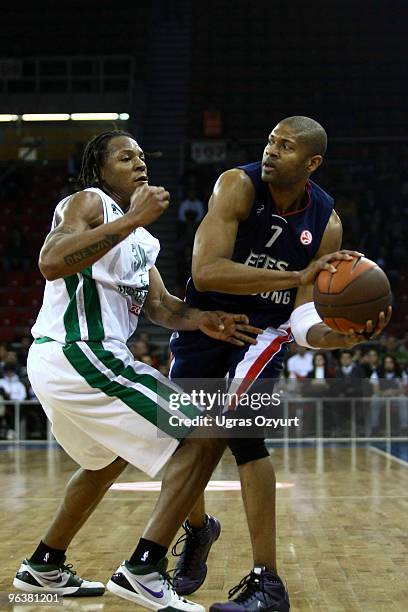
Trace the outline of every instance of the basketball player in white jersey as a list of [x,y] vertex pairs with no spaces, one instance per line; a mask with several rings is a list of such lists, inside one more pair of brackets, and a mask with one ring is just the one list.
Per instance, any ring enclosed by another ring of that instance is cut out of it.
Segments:
[[150,366],[135,361],[125,343],[137,327],[138,317],[142,307],[151,320],[161,325],[180,330],[201,330],[212,337],[238,345],[257,342],[253,338],[262,330],[248,325],[246,316],[203,311],[186,306],[182,301],[168,293],[155,266],[160,243],[143,228],[158,218],[169,206],[169,194],[164,188],[149,186],[143,152],[131,135],[123,132],[106,132],[93,139],[86,148],[80,177],[84,190],[62,200],[56,207],[52,227],[40,253],[39,266],[47,281],[43,304],[32,332],[35,339],[28,356],[28,373],[33,388],[51,422],[54,435],[69,455],[81,466],[68,483],[62,503],[50,527],[32,556],[24,560],[14,580],[14,587],[32,592],[51,591],[65,595],[102,595],[104,584],[80,579],[65,562],[65,552],[72,539],[99,503],[111,485],[129,462],[153,477],[168,462],[159,500],[141,539],[129,560],[122,563],[108,582],[108,589],[114,593],[147,608],[204,612],[204,607],[177,596],[166,573],[166,551],[182,522],[204,488],[225,447],[222,439],[186,438],[190,428],[170,427],[170,415],[193,417],[201,413],[193,404],[174,411],[169,408],[169,396],[177,387]]

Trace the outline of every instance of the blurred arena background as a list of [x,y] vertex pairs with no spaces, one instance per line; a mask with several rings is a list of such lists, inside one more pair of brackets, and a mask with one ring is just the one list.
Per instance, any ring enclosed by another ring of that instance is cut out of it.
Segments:
[[[382,532],[376,544],[374,531],[382,520],[395,535],[393,565],[398,580],[407,566],[401,525],[406,518],[406,469],[408,458],[408,135],[407,107],[408,71],[406,47],[408,36],[408,8],[405,0],[286,2],[282,0],[157,0],[141,3],[69,3],[41,2],[3,7],[0,52],[0,417],[1,461],[9,460],[16,468],[18,487],[7,479],[7,499],[35,492],[23,483],[30,465],[29,448],[39,449],[35,460],[55,485],[61,459],[49,457],[40,442],[54,443],[26,375],[26,355],[31,342],[30,330],[41,304],[44,281],[37,267],[38,252],[50,227],[52,211],[59,200],[75,190],[82,148],[93,135],[115,126],[132,132],[148,154],[149,183],[166,186],[172,197],[170,209],[149,229],[163,245],[158,265],[168,288],[182,298],[190,267],[194,236],[217,176],[226,169],[259,159],[271,128],[284,116],[307,115],[319,121],[328,131],[329,145],[324,163],[313,178],[334,197],[344,228],[344,247],[361,250],[385,269],[391,283],[394,297],[392,322],[378,340],[361,345],[349,354],[333,351],[319,357],[292,344],[282,381],[286,394],[284,416],[302,416],[302,430],[276,432],[278,472],[306,495],[301,483],[312,471],[318,494],[339,500],[345,490],[359,499],[357,510],[349,501],[346,509],[362,529],[371,521],[372,546],[358,542],[355,550],[344,548],[343,555],[352,555],[356,576],[375,567],[376,574],[354,598],[329,587],[323,600],[313,593],[315,582],[306,587],[294,570],[291,577],[301,595],[294,596],[295,610],[386,611],[405,609],[403,580],[391,586],[396,599],[378,599],[380,578],[391,570],[384,552],[390,542]],[[136,358],[168,373],[168,332],[143,320],[130,345]],[[1,584],[7,590],[19,554],[27,553],[22,543],[15,555],[12,533],[7,532],[9,579]],[[331,440],[330,455],[325,444],[311,454],[305,442],[291,455],[291,442],[313,438]],[[300,504],[317,530],[318,502],[305,499]],[[290,573],[293,560],[283,538],[291,537],[288,526],[281,534],[284,570]],[[366,379],[367,384],[346,393],[341,391],[344,378]],[[339,501],[328,524],[331,535],[344,509]],[[283,509],[294,525],[297,515],[284,497]],[[306,533],[296,532],[294,548],[308,542]],[[375,507],[368,519],[364,504],[371,494]],[[317,545],[308,545],[318,560],[323,550]],[[5,508],[12,513],[23,507],[9,501]],[[316,382],[316,368],[324,365],[324,377]],[[221,478],[234,478],[232,462]],[[322,570],[340,580],[331,566]],[[325,402],[336,391],[340,399]],[[218,582],[211,587],[217,594],[222,587]],[[333,474],[343,493],[334,488]],[[9,531],[17,528],[10,518]],[[32,447],[17,444],[25,439]],[[358,555],[366,556],[360,567]]]
[[[382,368],[385,355],[395,358],[395,371],[406,389],[408,358],[408,246],[405,238],[408,222],[408,135],[405,103],[407,67],[402,49],[408,29],[405,2],[348,3],[340,2],[306,4],[279,2],[190,2],[163,0],[136,8],[128,2],[116,7],[103,2],[99,10],[74,2],[54,10],[52,3],[42,2],[23,8],[6,8],[3,12],[5,27],[0,44],[0,202],[0,267],[2,275],[0,309],[0,367],[4,400],[33,398],[25,373],[25,359],[30,340],[30,329],[41,303],[44,282],[37,268],[38,252],[49,228],[55,203],[74,189],[83,145],[92,136],[115,125],[131,131],[151,156],[148,161],[151,184],[164,184],[172,194],[172,208],[151,228],[162,244],[159,266],[168,287],[182,297],[190,269],[192,245],[196,228],[204,213],[215,178],[225,169],[260,158],[268,132],[280,118],[294,114],[310,115],[323,124],[329,133],[329,150],[315,180],[334,196],[344,227],[344,247],[360,249],[387,271],[394,293],[394,316],[385,334],[374,344],[364,345],[353,353],[353,361],[367,377],[374,368]],[[168,365],[167,330],[144,323],[131,342],[136,356],[166,372]],[[0,438],[15,438],[14,413],[9,407],[2,410]],[[339,371],[339,354],[326,354],[330,376]],[[310,356],[295,370],[291,374],[304,378],[312,368]],[[25,433],[27,438],[40,438],[40,415],[36,427],[33,423]],[[102,121],[97,113],[109,113]]]

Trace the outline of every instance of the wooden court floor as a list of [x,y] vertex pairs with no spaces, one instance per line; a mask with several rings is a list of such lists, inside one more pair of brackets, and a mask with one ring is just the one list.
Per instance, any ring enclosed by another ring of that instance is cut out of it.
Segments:
[[[279,572],[287,582],[293,612],[387,612],[408,610],[408,467],[366,447],[316,447],[276,448],[272,453],[278,481],[292,485],[278,490],[278,534]],[[12,579],[20,560],[31,553],[61,498],[65,482],[75,468],[74,463],[60,450],[14,448],[0,449],[1,498],[0,503],[0,537],[1,561],[0,592],[10,592]],[[109,492],[91,519],[83,528],[71,546],[68,561],[73,563],[81,576],[104,582],[133,549],[157,497],[158,492],[116,490]],[[225,600],[228,592],[251,568],[251,554],[239,491],[216,491],[207,493],[208,510],[221,520],[223,531],[209,557],[209,572],[205,584],[192,598],[209,608],[212,602]],[[101,598],[64,600],[64,610],[115,612],[140,609],[136,606],[108,593]],[[231,456],[225,456],[212,480],[224,481],[237,480],[237,473]],[[134,468],[127,468],[119,482],[148,481],[146,477]],[[46,610],[50,607],[14,607],[15,611]],[[175,565],[170,557],[170,568]]]

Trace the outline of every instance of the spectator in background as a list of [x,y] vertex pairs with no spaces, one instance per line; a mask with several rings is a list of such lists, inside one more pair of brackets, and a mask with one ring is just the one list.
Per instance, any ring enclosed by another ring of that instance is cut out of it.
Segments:
[[307,385],[305,386],[304,393],[310,396],[330,396],[330,382],[328,379],[332,378],[332,374],[329,367],[327,357],[325,353],[320,351],[318,351],[313,354],[313,366],[307,375]]
[[398,345],[398,339],[391,335],[383,335],[379,340],[379,344],[378,349],[383,358],[387,354],[391,354],[396,356],[396,352]]
[[367,434],[375,436],[380,434],[381,430],[381,411],[384,413],[386,405],[385,398],[393,397],[398,399],[391,402],[391,409],[398,409],[399,419],[399,424],[401,431],[405,436],[408,432],[408,402],[404,392],[402,377],[402,373],[396,360],[393,355],[385,355],[382,366],[379,369],[379,375],[376,388],[375,393],[370,403],[370,416]]
[[135,340],[137,341],[132,341],[128,343],[128,346],[136,361],[142,361],[142,358],[149,354],[148,346],[146,342],[142,340]]
[[[22,351],[20,360],[18,359],[16,351],[10,351],[6,343],[0,343],[0,438],[13,439],[15,434],[14,429],[14,407],[4,404],[4,400],[15,401],[22,401],[26,399],[27,395],[26,388],[20,377],[20,372],[25,373],[25,366],[21,367],[18,362],[25,364],[27,355],[25,351]],[[30,337],[29,344],[33,341]]]
[[338,387],[338,395],[346,397],[355,397],[361,394],[361,381],[363,374],[361,368],[353,359],[353,352],[349,350],[343,350],[340,354],[340,364],[336,370],[336,378],[343,381]]
[[360,365],[363,357],[363,352],[361,346],[357,346],[355,347],[354,348],[353,356],[353,360],[356,364]]
[[[309,397],[313,398],[320,397],[330,397],[331,393],[331,388],[330,379],[333,375],[328,363],[327,355],[321,351],[315,351],[313,355],[312,369],[308,373],[306,379],[299,385],[301,394],[305,398]],[[303,436],[312,435],[316,435],[316,419],[315,404],[306,401],[296,405],[296,416],[300,418],[301,430]]]
[[[363,390],[363,386],[362,379],[363,373],[359,365],[353,359],[353,351],[347,350],[343,350],[340,354],[339,361],[340,363],[336,370],[336,379],[334,387],[336,398],[356,398],[361,397]],[[342,435],[349,435],[350,431],[351,411],[351,405],[349,401],[343,402],[334,402],[331,406],[331,436],[339,433]]]
[[[21,372],[22,368],[18,360],[17,352],[13,350],[8,350],[5,356],[5,366],[10,366],[15,369],[16,374],[20,377]],[[25,375],[26,370],[26,366],[24,365],[23,370]]]
[[156,368],[159,364],[160,359],[157,353],[152,352],[153,349],[160,350],[156,345],[152,345],[150,342],[149,334],[143,331],[140,335],[136,336],[133,340],[128,343],[129,348],[134,356],[135,360],[143,362]]
[[287,364],[288,374],[289,378],[304,379],[307,377],[308,373],[312,370],[313,364],[313,352],[302,346],[296,345],[296,352],[293,356],[288,359]]
[[362,357],[360,365],[364,382],[364,393],[369,396],[378,394],[378,383],[380,367],[380,360],[378,351],[371,347]]
[[378,352],[375,348],[370,348],[363,356],[361,366],[364,377],[371,379],[371,377],[378,378],[378,374],[380,366],[380,361]]
[[391,352],[395,357],[400,365],[408,363],[408,349],[403,339],[396,338],[395,336],[390,336],[390,342],[395,343],[392,349],[387,341],[386,347],[388,348],[387,352]]
[[[383,397],[396,396],[400,396],[404,395],[404,388],[403,373],[395,355],[388,354],[384,356],[382,367],[380,371],[380,390]],[[408,426],[408,416],[406,412],[406,402],[405,405],[405,410],[399,411],[400,415],[400,424],[402,428],[406,430]]]
[[[188,191],[187,196],[180,204],[178,212],[178,221],[182,224],[193,221],[197,226],[203,217],[205,212],[203,203],[198,197],[195,187],[191,186]],[[180,229],[183,227],[181,224]]]
[[24,401],[27,396],[26,388],[17,375],[15,367],[9,364],[5,364],[3,371],[3,378],[0,379],[0,386],[3,390],[6,398],[13,401]]

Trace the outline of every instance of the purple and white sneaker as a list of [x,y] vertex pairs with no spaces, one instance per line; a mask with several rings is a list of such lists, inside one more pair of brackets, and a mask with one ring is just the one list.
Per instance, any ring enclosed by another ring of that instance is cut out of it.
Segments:
[[147,565],[130,565],[127,560],[123,562],[112,576],[107,585],[108,590],[118,596],[151,610],[160,610],[169,612],[173,612],[179,610],[185,612],[206,612],[204,607],[181,597],[177,594],[167,573],[167,559],[163,558],[157,565],[145,564]]

